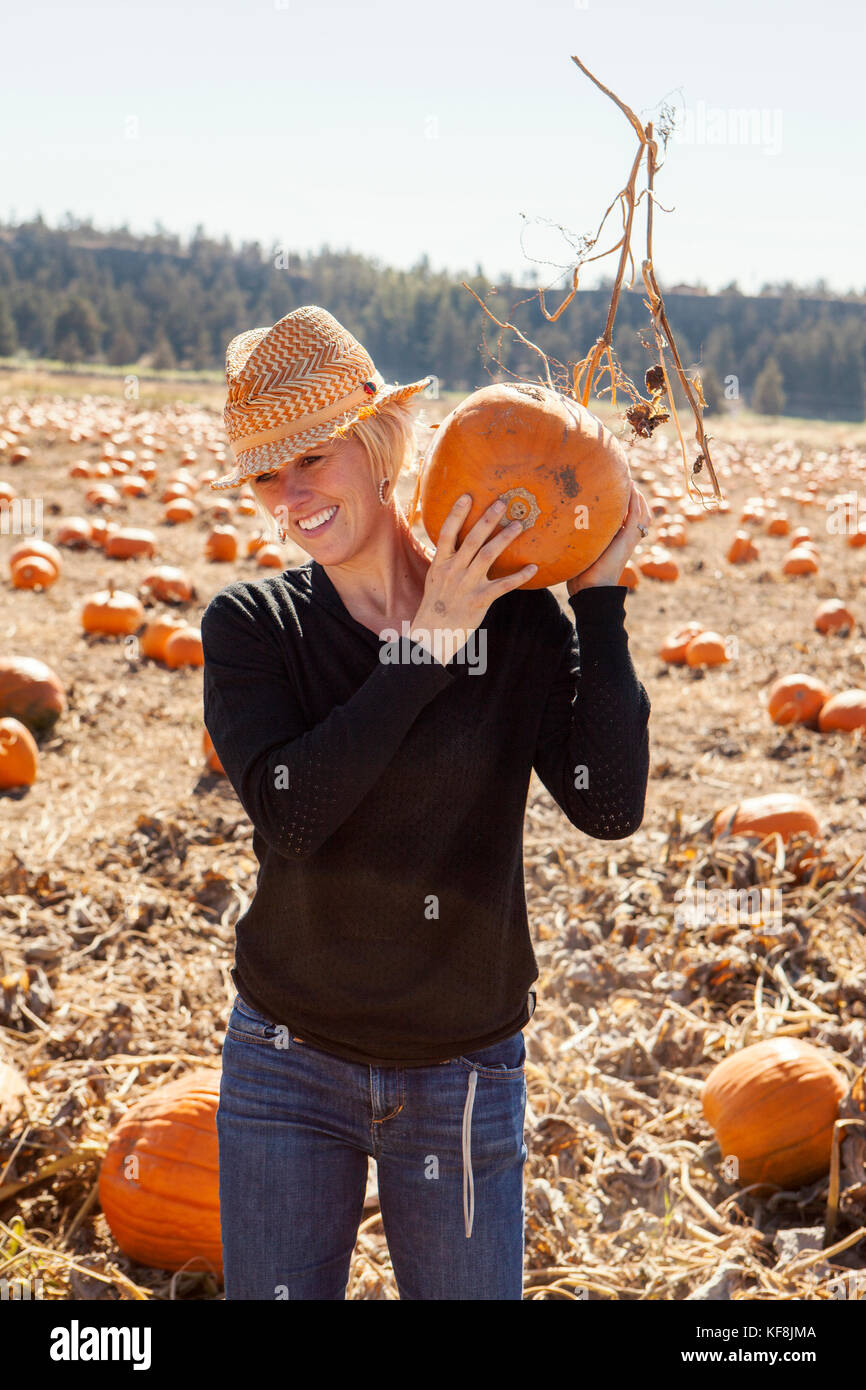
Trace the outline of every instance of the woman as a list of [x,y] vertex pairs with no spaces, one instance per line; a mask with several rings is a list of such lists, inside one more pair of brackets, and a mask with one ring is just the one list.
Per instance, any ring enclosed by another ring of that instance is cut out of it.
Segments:
[[[522,872],[523,817],[532,767],[573,824],[598,839],[622,839],[641,824],[648,770],[648,699],[629,659],[620,573],[649,520],[647,501],[633,488],[625,525],[599,560],[567,586],[578,631],[549,590],[520,590],[534,567],[491,582],[486,572],[520,527],[499,528],[496,503],[455,547],[468,502],[454,505],[432,559],[415,539],[395,498],[396,476],[415,453],[408,399],[430,380],[386,388],[364,348],[325,310],[310,305],[233,340],[228,349],[226,424],[237,466],[215,488],[250,484],[265,509],[312,558],[260,582],[236,581],[214,597],[203,616],[205,722],[229,779],[250,819],[259,871],[254,901],[237,925],[234,1002],[227,1027],[218,1118],[221,1217],[227,1299],[343,1299],[365,1194],[368,1156],[376,1158],[381,1215],[401,1299],[518,1300],[522,1297],[525,1027],[534,1008],[537,971],[527,921]],[[483,660],[464,660],[470,637],[482,637]]]

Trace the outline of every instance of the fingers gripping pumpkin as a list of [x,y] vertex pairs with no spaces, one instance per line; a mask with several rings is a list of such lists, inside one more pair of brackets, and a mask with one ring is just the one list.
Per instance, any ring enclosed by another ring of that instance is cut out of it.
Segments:
[[620,529],[628,510],[631,482],[626,454],[616,438],[581,404],[548,388],[526,383],[497,383],[470,394],[438,427],[420,472],[409,520],[414,520],[419,502],[424,525],[432,541],[437,543],[443,522],[461,493],[469,492],[473,504],[460,532],[458,545],[496,497],[504,497],[508,504],[499,524],[522,520],[524,529],[487,571],[492,579],[511,574],[531,562],[539,568],[522,588],[548,587],[579,575],[597,560]]

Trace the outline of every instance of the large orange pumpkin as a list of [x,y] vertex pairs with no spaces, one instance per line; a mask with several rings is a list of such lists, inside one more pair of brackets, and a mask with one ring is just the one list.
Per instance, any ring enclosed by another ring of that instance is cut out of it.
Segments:
[[219,1098],[219,1071],[201,1069],[162,1086],[132,1105],[112,1131],[101,1167],[98,1186],[99,1201],[118,1248],[140,1264],[168,1270],[212,1267],[222,1275],[222,1259],[218,1180],[218,1146],[216,1115]]
[[821,708],[831,698],[831,692],[817,679],[806,674],[796,673],[781,677],[772,685],[768,694],[768,711],[773,722],[780,725],[796,723],[816,727]]
[[777,831],[785,843],[795,834],[807,834],[817,839],[822,835],[819,814],[811,802],[796,794],[782,792],[747,798],[721,809],[714,818],[713,838],[724,834],[749,836],[762,839]]
[[727,1057],[714,1068],[707,1079],[702,1096],[703,1113],[714,1130],[724,1157],[735,1157],[738,1165],[737,1180],[741,1185],[772,1183],[785,1188],[797,1188],[818,1178],[829,1169],[833,1129],[840,1101],[848,1089],[845,1079],[822,1053],[810,1043],[792,1037],[780,1037],[757,1043]]
[[847,689],[833,696],[823,705],[818,718],[818,727],[823,732],[835,730],[851,731],[861,728],[866,728],[866,689]]
[[11,716],[19,720],[37,735],[49,732],[66,708],[66,700],[63,686],[54,671],[46,664],[34,658],[13,656],[0,660],[0,716]]
[[487,574],[493,579],[512,574],[531,562],[539,569],[520,587],[531,589],[551,586],[582,573],[600,557],[622,525],[628,508],[631,484],[626,452],[612,434],[580,403],[538,384],[505,382],[486,386],[468,396],[439,424],[423,464],[410,511],[410,522],[415,519],[418,497],[423,522],[430,539],[437,544],[443,522],[462,493],[471,493],[472,503],[458,537],[458,545],[498,496],[508,503],[499,525],[519,520],[524,528],[492,564]]

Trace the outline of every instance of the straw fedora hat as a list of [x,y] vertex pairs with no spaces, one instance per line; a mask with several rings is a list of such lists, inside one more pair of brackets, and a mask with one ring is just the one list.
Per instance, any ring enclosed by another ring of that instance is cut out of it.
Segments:
[[209,484],[214,489],[236,488],[251,476],[283,467],[325,439],[340,436],[351,424],[378,411],[387,401],[403,402],[433,381],[432,375],[408,385],[386,385],[365,348],[334,316],[320,306],[310,305],[292,311],[272,326],[248,330],[231,339],[226,352],[227,401],[224,410],[225,427],[236,464],[234,470]]

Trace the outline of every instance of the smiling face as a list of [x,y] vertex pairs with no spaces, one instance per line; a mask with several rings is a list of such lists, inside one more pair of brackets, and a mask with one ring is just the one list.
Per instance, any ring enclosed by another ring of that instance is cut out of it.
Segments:
[[323,564],[338,565],[353,556],[368,543],[377,527],[385,523],[391,509],[380,506],[373,482],[367,453],[359,441],[349,438],[326,440],[279,470],[249,478],[254,493],[289,538]]

